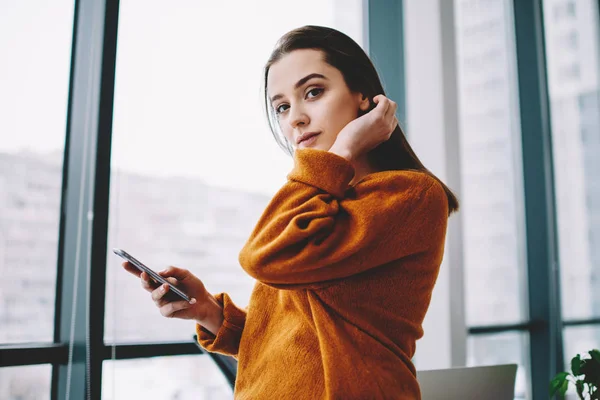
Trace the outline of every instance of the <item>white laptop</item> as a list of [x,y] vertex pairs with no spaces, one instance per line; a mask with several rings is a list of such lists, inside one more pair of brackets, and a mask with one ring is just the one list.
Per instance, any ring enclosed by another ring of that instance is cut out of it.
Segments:
[[417,379],[419,383],[423,400],[470,400],[475,399],[498,400],[513,400],[517,368],[517,364],[506,364],[489,366],[454,368],[438,370],[417,371]]

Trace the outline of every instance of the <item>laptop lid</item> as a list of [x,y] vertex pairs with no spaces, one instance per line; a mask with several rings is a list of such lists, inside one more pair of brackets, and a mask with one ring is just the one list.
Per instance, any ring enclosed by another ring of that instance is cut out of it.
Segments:
[[417,379],[419,383],[423,400],[434,400],[441,399],[456,400],[461,399],[513,400],[517,368],[517,364],[507,364],[502,365],[456,368],[433,370],[417,371]]

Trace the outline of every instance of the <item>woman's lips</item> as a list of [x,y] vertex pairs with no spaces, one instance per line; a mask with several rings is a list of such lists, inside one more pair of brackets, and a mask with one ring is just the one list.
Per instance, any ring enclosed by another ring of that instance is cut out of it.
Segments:
[[317,134],[309,135],[307,139],[304,139],[302,140],[298,143],[298,147],[309,147],[315,143],[319,134],[318,132]]

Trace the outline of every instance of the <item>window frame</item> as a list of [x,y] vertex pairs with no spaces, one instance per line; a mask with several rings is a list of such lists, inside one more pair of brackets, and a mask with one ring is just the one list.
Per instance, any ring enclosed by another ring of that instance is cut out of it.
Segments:
[[551,112],[548,86],[544,24],[543,0],[513,0],[519,100],[519,113],[522,131],[529,134],[521,135],[525,208],[528,301],[529,319],[521,323],[501,325],[471,326],[467,329],[470,336],[511,331],[526,332],[530,335],[529,363],[531,370],[531,398],[548,397],[548,384],[555,374],[564,370],[563,330],[567,327],[600,325],[600,317],[563,320],[561,310],[560,269],[558,253],[557,217],[552,141]]
[[[51,363],[53,367],[51,399],[66,398],[67,391],[74,398],[100,399],[101,394],[103,360],[201,354],[190,333],[190,342],[104,344],[104,317],[111,144],[119,6],[119,0],[76,0],[75,9],[63,181],[56,291],[54,343],[0,345],[0,367],[31,365]],[[513,0],[521,129],[526,135],[521,135],[524,185],[529,319],[520,323],[466,327],[468,336],[512,331],[527,332],[529,336],[532,398],[547,396],[547,384],[554,374],[564,369],[562,332],[565,327],[600,325],[600,317],[577,320],[562,320],[560,303],[560,282],[552,153],[549,97],[547,85],[543,9],[543,0]],[[398,116],[406,125],[406,84],[403,21],[403,1],[363,1],[370,23],[365,27],[370,53],[386,85],[388,92],[398,103]],[[67,373],[81,379],[67,379]],[[455,302],[453,307],[462,307],[462,302]],[[69,371],[68,362],[73,361]]]

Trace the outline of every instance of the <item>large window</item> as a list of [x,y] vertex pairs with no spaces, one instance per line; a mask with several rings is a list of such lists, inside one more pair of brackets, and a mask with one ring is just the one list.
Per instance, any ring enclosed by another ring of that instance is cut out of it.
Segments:
[[4,278],[0,282],[0,343],[49,342],[53,341],[54,310],[63,156],[65,138],[73,11],[73,1],[61,1],[51,5],[42,1],[0,2],[0,51],[2,58],[0,65],[0,162],[0,272]]
[[[544,0],[544,8],[549,90],[553,147],[553,153],[561,279],[562,316],[566,323],[589,324],[600,323],[600,157],[600,72],[598,2],[593,0]],[[596,326],[566,328],[564,334],[564,357],[567,364],[576,353],[584,353],[593,348],[600,348],[600,335]]]
[[[228,291],[240,306],[247,304],[253,283],[237,263],[238,253],[272,194],[283,184],[293,161],[278,148],[268,129],[261,99],[262,68],[278,38],[287,31],[309,23],[336,27],[363,44],[363,2],[328,0],[289,4],[268,0],[253,2],[141,1],[112,2],[85,0],[48,4],[33,1],[0,3],[0,110],[0,273],[0,349],[1,353],[0,398],[44,399],[68,394],[77,399],[101,381],[104,398],[136,397],[142,393],[163,398],[230,398],[231,391],[209,357],[201,357],[193,342],[194,323],[163,319],[138,281],[122,270],[111,249],[120,246],[157,270],[172,264],[190,269],[204,281],[211,292]],[[102,174],[109,162],[112,168],[109,201],[95,201],[107,194]],[[97,252],[107,246],[106,281],[97,268]],[[103,332],[89,329],[96,320],[105,320]],[[105,304],[104,315],[90,314],[100,304]],[[172,385],[154,385],[168,375]],[[71,60],[75,17],[76,49]],[[97,234],[108,226],[107,241]],[[63,176],[63,154],[69,155],[64,163],[69,173]],[[112,72],[116,74],[113,97]],[[173,373],[176,368],[190,373]]]
[[[0,275],[0,345],[37,342],[52,343],[54,332],[56,287],[63,156],[65,141],[72,33],[74,6],[73,1],[32,1],[0,2],[0,108]],[[50,397],[51,365],[9,367],[0,371],[0,399],[42,399]]]
[[[524,252],[524,229],[520,125],[518,117],[516,68],[513,11],[511,1],[459,0],[455,2],[459,111],[459,129],[461,164],[462,207],[460,213],[463,223],[463,243],[465,286],[466,324],[471,327],[519,324],[527,320],[526,266]],[[525,396],[527,389],[526,385],[528,345],[528,334],[505,333],[488,336],[470,336],[466,359],[470,365],[483,365],[513,362],[520,365],[517,384],[517,396]]]

